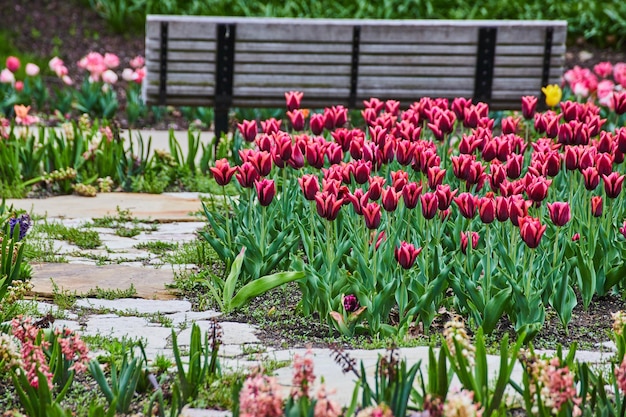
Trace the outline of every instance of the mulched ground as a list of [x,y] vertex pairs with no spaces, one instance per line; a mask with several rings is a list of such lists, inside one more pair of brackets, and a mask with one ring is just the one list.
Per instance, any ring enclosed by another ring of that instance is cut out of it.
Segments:
[[[2,27],[12,33],[15,46],[21,50],[43,57],[48,57],[58,53],[68,66],[70,74],[79,80],[85,73],[76,66],[77,61],[91,51],[116,53],[120,58],[122,68],[127,67],[133,57],[144,54],[144,34],[140,32],[119,34],[112,32],[104,21],[93,11],[77,0],[30,0],[26,2],[0,0],[0,15],[7,24]],[[317,320],[286,320],[288,316],[297,316],[294,298],[298,294],[280,290],[254,301],[247,312],[233,314],[232,319],[256,323],[264,329],[260,336],[267,345],[278,346],[287,344],[291,346],[312,343],[316,345],[326,345],[336,336]],[[544,329],[536,339],[541,346],[550,347],[558,343],[567,345],[576,340],[588,346],[607,340],[611,324],[610,313],[626,308],[626,303],[619,297],[613,296],[594,300],[590,309],[584,312],[581,305],[576,307],[568,334],[564,331],[555,314],[549,314]],[[566,69],[578,65],[589,67],[598,62],[605,61],[617,62],[626,61],[626,50],[600,49],[580,43],[569,47],[566,56]],[[159,124],[150,127],[165,128],[177,116],[171,116]],[[510,325],[503,319],[499,330],[500,334],[510,331]],[[117,91],[123,107],[124,97],[124,85],[121,81]],[[185,121],[179,117],[173,121],[181,127],[185,127]]]

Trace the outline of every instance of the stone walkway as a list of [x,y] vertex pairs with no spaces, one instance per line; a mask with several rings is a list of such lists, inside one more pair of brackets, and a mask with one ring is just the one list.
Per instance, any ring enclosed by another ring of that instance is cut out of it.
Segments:
[[[64,256],[69,263],[40,263],[33,265],[34,294],[39,297],[38,308],[42,315],[52,309],[64,318],[55,322],[55,326],[66,326],[88,335],[141,339],[146,343],[146,352],[151,361],[158,355],[172,356],[171,345],[172,331],[177,333],[180,346],[188,345],[192,323],[196,323],[202,330],[208,329],[212,318],[219,317],[220,313],[212,310],[197,312],[191,310],[191,303],[178,297],[168,286],[174,282],[175,273],[191,265],[172,265],[149,251],[136,248],[137,244],[157,241],[179,243],[195,241],[197,230],[204,226],[202,219],[191,214],[201,209],[199,195],[191,193],[154,195],[140,194],[110,193],[91,198],[72,196],[55,197],[39,200],[8,200],[8,204],[47,218],[48,222],[59,222],[68,227],[80,227],[96,218],[116,215],[121,210],[129,210],[134,218],[151,221],[152,230],[147,230],[131,238],[117,236],[112,228],[97,227],[102,243],[98,248],[86,250],[62,241],[53,241],[55,255]],[[220,322],[223,330],[223,345],[220,351],[223,370],[257,366],[265,360],[290,361],[295,353],[304,354],[304,349],[275,350],[260,345],[254,326],[242,323]],[[335,391],[333,398],[343,404],[350,403],[355,377],[350,374],[344,374],[331,357],[329,349],[314,349],[317,381],[323,378],[328,388]],[[60,313],[54,304],[41,298],[50,299],[56,290],[71,295],[86,294],[95,290],[127,290],[132,286],[136,292],[134,298],[116,299],[78,298],[72,310]],[[362,360],[369,375],[373,375],[377,358],[384,350],[354,350],[347,352],[358,362]],[[410,365],[419,361],[427,362],[428,347],[401,349],[401,354],[406,357]],[[593,352],[578,352],[579,358],[593,362],[605,361],[611,350],[605,348],[609,353]],[[293,370],[288,366],[275,371],[280,383],[288,388]],[[225,415],[207,410],[188,410],[183,415],[197,417]],[[490,356],[489,365],[493,372],[497,369],[499,358]],[[515,380],[522,380],[519,366],[514,373]]]

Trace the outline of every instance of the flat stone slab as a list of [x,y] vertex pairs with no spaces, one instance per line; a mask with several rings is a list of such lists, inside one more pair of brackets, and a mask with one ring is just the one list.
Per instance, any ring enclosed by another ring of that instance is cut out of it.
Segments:
[[147,194],[115,192],[111,193],[98,193],[96,197],[82,197],[73,195],[52,197],[44,199],[7,199],[7,205],[12,205],[17,209],[22,209],[35,214],[61,218],[101,218],[106,216],[113,217],[117,216],[119,210],[129,210],[132,216],[141,220],[152,220],[161,222],[184,221],[197,221],[197,218],[189,214],[197,212],[203,208],[197,194],[186,193],[181,195],[175,193],[165,194]]
[[157,269],[149,267],[134,267],[114,264],[103,266],[86,265],[82,264],[48,263],[33,264],[33,276],[31,281],[33,285],[32,295],[47,298],[53,298],[53,288],[51,278],[61,291],[67,291],[71,294],[86,294],[97,287],[106,290],[124,290],[130,288],[132,284],[136,290],[136,297],[153,300],[170,300],[176,298],[175,290],[165,288],[174,282],[174,272],[169,268],[163,268]]
[[128,298],[111,300],[91,298],[77,300],[75,307],[98,309],[104,309],[116,312],[131,312],[139,314],[167,314],[185,312],[190,312],[192,307],[190,302],[183,300],[152,300]]

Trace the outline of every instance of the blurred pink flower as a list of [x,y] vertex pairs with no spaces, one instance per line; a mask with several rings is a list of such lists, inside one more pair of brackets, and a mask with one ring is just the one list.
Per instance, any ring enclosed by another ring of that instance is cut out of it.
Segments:
[[130,65],[133,69],[137,69],[143,67],[145,62],[145,60],[142,56],[138,55],[130,61]]
[[24,85],[23,81],[19,80],[21,81],[16,81],[16,82],[14,87],[17,92],[19,92],[23,91],[24,87]]
[[20,65],[20,61],[17,57],[13,56],[9,56],[6,60],[6,66],[8,70],[14,73],[19,69]]
[[103,58],[103,62],[106,66],[107,68],[112,69],[118,67],[120,63],[119,57],[117,55],[110,53],[105,53],[104,57]]
[[69,85],[73,85],[73,80],[67,75],[63,75],[61,78],[64,83],[69,86]]
[[135,71],[131,68],[125,68],[122,72],[122,79],[128,82],[130,82],[134,80],[135,75]]
[[604,80],[598,83],[597,92],[598,100],[599,104],[603,105],[612,109],[613,105],[613,101],[612,98],[615,85],[612,81],[608,80]]
[[38,75],[40,71],[40,69],[36,64],[32,63],[27,63],[25,69],[26,75],[33,77],[34,77]]
[[6,68],[1,71],[0,72],[0,83],[7,84],[14,84],[15,82],[15,77],[11,71]]
[[618,83],[624,88],[626,88],[626,63],[622,62],[621,63],[615,64],[613,68],[613,76],[614,80]]
[[567,83],[576,96],[586,97],[590,94],[594,93],[597,90],[598,82],[596,75],[588,68],[582,68],[576,65],[574,68],[564,73],[564,79]]
[[108,84],[114,84],[118,81],[118,77],[116,73],[109,69],[102,73],[102,81]]
[[607,61],[603,62],[601,62],[597,64],[593,67],[593,71],[601,78],[607,78],[612,73],[613,69],[613,67],[611,63]]
[[50,60],[49,64],[49,68],[60,78],[62,78],[68,74],[68,70],[64,63],[60,58],[56,57],[55,57]]
[[108,68],[105,62],[104,58],[100,53],[96,52],[91,52],[84,57],[76,64],[81,68],[86,70],[90,72],[90,81],[95,82],[99,81],[101,76]]

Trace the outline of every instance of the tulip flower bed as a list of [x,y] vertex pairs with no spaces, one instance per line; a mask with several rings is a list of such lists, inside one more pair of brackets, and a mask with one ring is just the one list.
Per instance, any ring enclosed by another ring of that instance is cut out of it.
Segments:
[[[612,96],[614,110],[606,120],[594,103],[562,102],[553,110],[536,113],[537,97],[523,97],[521,112],[496,120],[488,116],[488,105],[460,98],[452,100],[424,98],[401,111],[399,101],[366,100],[362,113],[366,128],[348,127],[347,109],[339,105],[314,114],[300,108],[301,93],[286,93],[289,127],[281,131],[282,122],[274,119],[262,121],[260,134],[255,120],[239,124],[239,134],[254,147],[239,151],[240,164],[233,166],[226,160],[218,160],[211,171],[219,185],[226,186],[234,175],[242,193],[232,204],[233,214],[228,218],[206,208],[206,213],[215,233],[206,237],[229,267],[245,246],[244,283],[278,268],[305,271],[307,278],[298,282],[302,293],[301,310],[306,314],[317,314],[344,334],[405,334],[417,326],[427,329],[441,307],[461,313],[490,334],[505,315],[517,331],[531,337],[541,329],[548,308],[553,310],[566,328],[577,302],[587,308],[595,295],[624,294],[626,271],[626,213],[622,188],[625,176],[626,128],[624,122],[626,92],[616,91]],[[556,96],[547,93],[548,103]]]

